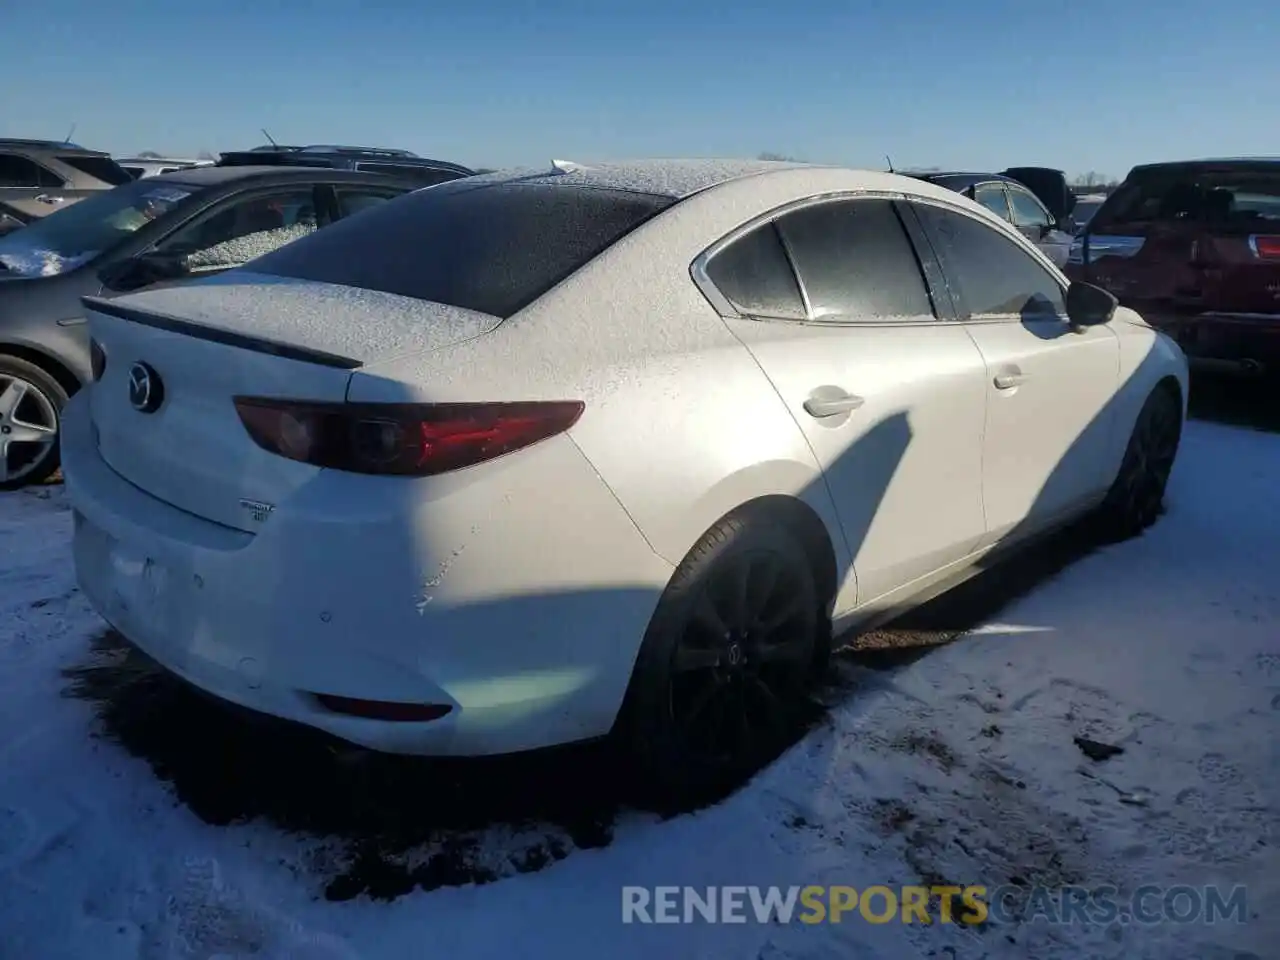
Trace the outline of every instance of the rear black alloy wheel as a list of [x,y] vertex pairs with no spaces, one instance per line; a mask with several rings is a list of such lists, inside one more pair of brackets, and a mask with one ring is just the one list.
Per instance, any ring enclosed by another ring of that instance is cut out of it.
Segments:
[[659,803],[687,807],[722,795],[779,753],[797,730],[797,717],[819,653],[825,616],[805,549],[782,521],[764,512],[731,516],[710,531],[678,569],[655,614],[638,659],[624,712],[632,752],[641,767],[642,791]]
[[762,756],[784,739],[797,689],[802,687],[813,654],[812,633],[813,609],[810,596],[796,585],[796,576],[781,554],[757,549],[727,560],[703,587],[673,653],[670,699],[671,717],[686,746],[711,762],[736,765],[737,761]]
[[1182,425],[1180,405],[1175,395],[1165,389],[1158,389],[1149,396],[1138,417],[1119,473],[1104,505],[1103,515],[1108,533],[1118,539],[1135,536],[1154,524],[1163,510],[1165,492],[1179,446]]
[[9,490],[42,482],[55,472],[59,465],[59,428],[61,411],[67,399],[66,392],[56,380],[39,367],[20,359],[8,356],[0,356],[0,490]]

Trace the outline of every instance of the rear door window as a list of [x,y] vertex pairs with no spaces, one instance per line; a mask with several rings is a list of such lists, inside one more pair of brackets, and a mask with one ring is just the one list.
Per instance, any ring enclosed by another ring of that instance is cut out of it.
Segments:
[[61,188],[65,182],[50,171],[28,158],[20,155],[0,153],[0,186],[33,188],[44,187]]
[[779,218],[778,229],[791,255],[810,308],[810,318],[816,321],[851,321],[933,316],[933,309],[916,254],[890,200],[865,199],[835,201],[802,208]]
[[180,257],[188,270],[197,273],[231,268],[278,249],[318,230],[314,189],[307,187],[242,197],[218,207],[181,228],[157,245],[158,252]]
[[263,258],[253,266],[256,272],[387,292],[505,317],[519,311],[674,202],[673,198],[622,191],[547,184],[479,184],[459,178],[346,219]]
[[133,177],[110,157],[86,155],[64,155],[57,157],[58,161],[104,183],[114,186],[118,186],[131,182]]
[[931,204],[917,203],[915,207],[941,259],[949,283],[960,292],[968,318],[1019,318],[1023,319],[1066,316],[1065,294],[1061,283],[1016,241],[975,218]]
[[337,193],[340,216],[345,217],[379,206],[401,195],[408,191],[389,188],[355,187],[337,187]]
[[808,318],[797,281],[774,223],[770,222],[756,228],[733,241],[709,260],[705,269],[708,277],[724,297],[743,315],[801,321]]

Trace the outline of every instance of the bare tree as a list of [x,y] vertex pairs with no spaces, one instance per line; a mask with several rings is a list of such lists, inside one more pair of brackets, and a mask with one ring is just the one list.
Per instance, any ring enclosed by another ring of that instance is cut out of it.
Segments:
[[1073,182],[1074,186],[1087,187],[1099,187],[1107,185],[1113,182],[1110,176],[1093,171],[1089,171],[1076,177]]
[[802,162],[798,158],[778,153],[770,152],[763,152],[758,155],[758,159],[764,161]]

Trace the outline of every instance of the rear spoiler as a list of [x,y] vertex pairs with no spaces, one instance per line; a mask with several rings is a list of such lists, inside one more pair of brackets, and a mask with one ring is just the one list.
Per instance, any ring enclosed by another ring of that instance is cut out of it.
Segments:
[[342,369],[353,370],[364,366],[363,361],[344,356],[271,339],[244,334],[207,324],[175,317],[162,313],[125,306],[100,297],[84,296],[80,299],[85,309],[114,318],[233,347],[299,361]]

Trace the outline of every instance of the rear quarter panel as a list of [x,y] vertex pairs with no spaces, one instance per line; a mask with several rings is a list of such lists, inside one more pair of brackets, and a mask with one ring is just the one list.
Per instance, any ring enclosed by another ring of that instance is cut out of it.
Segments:
[[657,554],[673,565],[680,562],[708,528],[733,509],[760,496],[784,494],[807,503],[827,529],[842,581],[850,560],[821,471],[797,424],[751,355],[731,333],[691,280],[690,264],[712,242],[759,213],[819,190],[849,190],[849,171],[808,171],[735,181],[682,201],[629,235],[488,336],[432,354],[405,358],[362,371],[362,389],[373,389],[370,376],[417,381],[420,396],[444,400],[583,399],[587,410],[570,434]]

